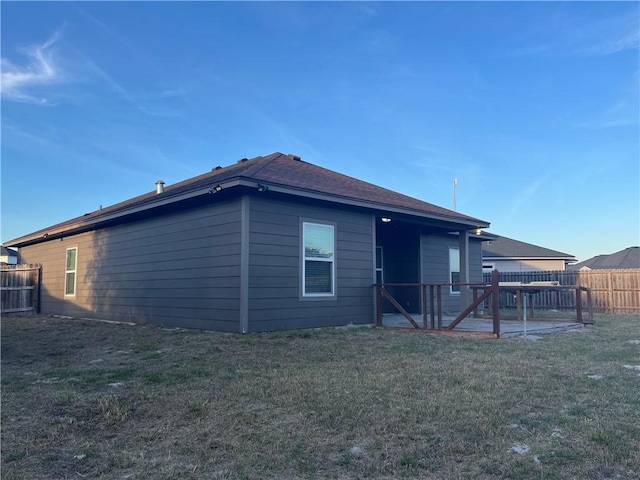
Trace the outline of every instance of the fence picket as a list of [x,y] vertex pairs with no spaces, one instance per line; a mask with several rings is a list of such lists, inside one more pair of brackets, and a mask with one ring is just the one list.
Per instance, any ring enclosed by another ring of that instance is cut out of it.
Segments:
[[41,265],[37,264],[24,264],[22,265],[4,265],[0,267],[0,313],[4,314],[9,313],[38,313],[38,307],[40,276]]

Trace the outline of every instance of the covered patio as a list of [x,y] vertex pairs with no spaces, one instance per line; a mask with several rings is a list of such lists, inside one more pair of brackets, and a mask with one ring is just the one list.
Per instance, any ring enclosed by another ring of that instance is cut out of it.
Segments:
[[[471,289],[473,293],[473,302],[469,304],[463,303],[461,313],[444,312],[442,306],[442,288],[452,284],[415,284],[395,285],[419,289],[421,300],[421,313],[409,312],[397,301],[384,284],[374,284],[376,300],[376,327],[406,328],[415,331],[496,338],[504,336],[526,335],[531,332],[543,333],[556,330],[571,328],[594,323],[591,290],[581,286],[503,284],[499,283],[499,271],[493,270],[490,284],[472,284],[464,283],[454,284],[462,290]],[[576,318],[558,318],[558,311],[550,317],[533,317],[533,308],[528,319],[527,297],[534,293],[545,290],[559,290],[575,291],[576,301]],[[500,311],[499,297],[501,291],[513,291],[517,297],[517,317],[504,316]],[[382,308],[384,299],[394,307],[395,311],[387,312]],[[586,297],[586,315],[583,315],[583,297]]]

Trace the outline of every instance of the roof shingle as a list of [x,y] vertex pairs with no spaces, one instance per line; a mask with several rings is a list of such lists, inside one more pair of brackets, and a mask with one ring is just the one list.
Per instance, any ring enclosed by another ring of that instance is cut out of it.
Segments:
[[133,209],[152,205],[161,201],[170,202],[172,198],[209,188],[234,180],[248,180],[269,185],[273,187],[278,186],[297,191],[301,195],[315,193],[330,197],[336,201],[352,201],[363,202],[370,207],[383,209],[393,207],[410,213],[437,217],[453,222],[476,225],[483,228],[488,227],[488,222],[471,217],[332,171],[303,161],[298,157],[277,152],[270,155],[241,160],[229,166],[222,168],[216,167],[211,171],[164,188],[164,192],[157,194],[155,190],[139,196],[47,228],[12,241],[13,246],[24,239],[55,230],[62,231],[68,226],[99,222],[101,218],[125,215]]
[[640,247],[635,246],[610,254],[599,255],[587,260],[571,265],[569,269],[578,270],[583,267],[587,267],[591,269],[640,269]]
[[492,258],[554,258],[570,260],[575,260],[574,256],[569,254],[553,250],[502,236],[497,236],[497,238],[483,244],[483,257]]

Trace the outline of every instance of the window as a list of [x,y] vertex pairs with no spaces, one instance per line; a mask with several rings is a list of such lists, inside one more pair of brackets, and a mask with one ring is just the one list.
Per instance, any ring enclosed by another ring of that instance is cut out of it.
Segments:
[[65,279],[65,296],[75,296],[76,292],[76,278],[77,256],[77,248],[71,248],[66,250],[66,256]]
[[331,296],[335,295],[335,241],[334,226],[332,225],[303,222],[303,285],[303,296],[307,297],[312,296]]
[[382,247],[378,246],[376,248],[376,284],[384,284],[383,265],[383,251]]
[[[459,249],[455,248],[449,248],[449,263],[450,279],[450,283],[454,284],[460,282],[460,260]],[[450,290],[451,293],[458,294],[460,293],[460,285],[451,285]]]

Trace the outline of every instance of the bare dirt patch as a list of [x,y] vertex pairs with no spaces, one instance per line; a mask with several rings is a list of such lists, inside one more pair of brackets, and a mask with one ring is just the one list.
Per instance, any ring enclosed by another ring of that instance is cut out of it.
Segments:
[[[628,340],[640,338],[640,323],[636,316],[603,317],[583,335],[552,334],[532,343],[519,339],[481,340],[366,329],[332,329],[238,335],[140,325],[133,326],[39,316],[2,318],[2,440],[1,467],[2,479],[65,478],[143,479],[290,478],[515,478],[522,479],[609,478],[640,479],[640,377],[620,365],[635,365],[640,360],[638,346]],[[527,445],[528,451],[513,452],[513,445]],[[589,375],[602,376],[596,383]]]

